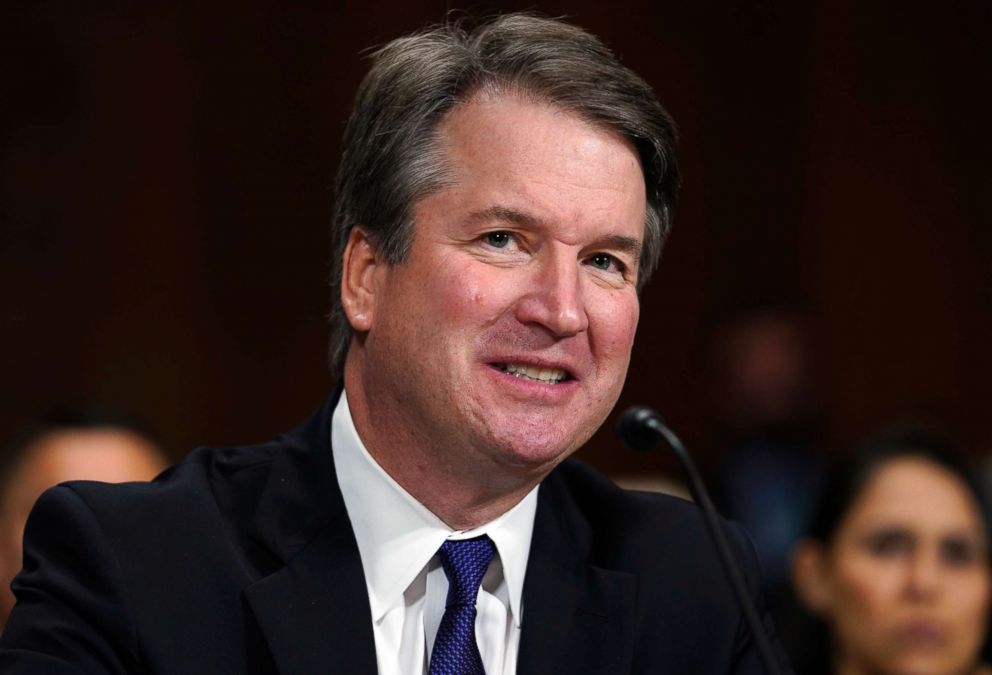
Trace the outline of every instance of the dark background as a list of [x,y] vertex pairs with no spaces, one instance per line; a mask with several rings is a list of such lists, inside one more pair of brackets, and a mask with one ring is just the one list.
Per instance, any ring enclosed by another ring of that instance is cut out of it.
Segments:
[[[367,65],[363,50],[445,16],[445,2],[304,3],[224,0],[207,3],[8,2],[0,8],[0,373],[0,437],[52,403],[98,402],[132,411],[156,427],[174,458],[196,445],[253,442],[289,427],[309,413],[332,384],[324,368],[332,185],[347,108]],[[800,308],[812,333],[825,439],[838,448],[893,417],[911,414],[938,420],[978,451],[992,449],[992,358],[992,178],[989,135],[992,3],[899,3],[859,0],[672,2],[458,3],[474,13],[525,8],[566,16],[600,36],[654,87],[681,127],[685,188],[662,267],[643,297],[642,322],[623,403],[651,402],[711,464],[712,409],[703,344],[721,317],[742,307],[773,304]],[[610,431],[601,431],[583,453],[607,471],[638,471],[649,464],[620,450]]]

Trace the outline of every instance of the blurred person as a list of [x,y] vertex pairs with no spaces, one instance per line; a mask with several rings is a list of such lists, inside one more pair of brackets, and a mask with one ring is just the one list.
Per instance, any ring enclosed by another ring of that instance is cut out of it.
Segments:
[[799,598],[817,619],[805,641],[793,655],[799,672],[853,675],[986,675],[992,671],[980,658],[987,634],[992,583],[989,556],[989,519],[984,496],[975,478],[945,441],[917,432],[892,432],[873,441],[836,468],[818,503],[808,537],[798,544],[793,558],[795,584]]
[[768,306],[744,309],[725,320],[713,336],[709,351],[710,386],[716,410],[717,455],[720,461],[715,476],[716,497],[723,513],[744,525],[752,536],[762,564],[765,596],[777,621],[788,622],[792,608],[789,569],[789,552],[803,533],[823,474],[817,446],[820,426],[816,403],[812,361],[802,313],[795,309]]
[[4,625],[15,601],[10,582],[22,566],[22,538],[27,517],[38,496],[48,488],[68,480],[92,480],[115,483],[150,480],[165,468],[167,462],[155,441],[137,425],[125,418],[97,411],[57,409],[50,412],[14,438],[3,454],[3,467],[0,471],[0,629]]

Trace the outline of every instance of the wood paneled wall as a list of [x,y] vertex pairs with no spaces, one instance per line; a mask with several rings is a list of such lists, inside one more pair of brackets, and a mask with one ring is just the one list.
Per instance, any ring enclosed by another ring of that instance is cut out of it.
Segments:
[[[332,182],[349,101],[366,68],[363,49],[443,17],[449,6],[440,2],[329,3],[249,2],[179,3],[77,3],[40,0],[0,8],[0,325],[3,383],[0,436],[50,403],[96,401],[132,410],[158,428],[175,457],[195,445],[244,442],[266,437],[304,418],[331,385],[324,366]],[[700,348],[716,318],[741,306],[775,304],[802,307],[813,326],[826,432],[832,443],[845,443],[889,418],[911,412],[937,416],[978,449],[992,449],[992,358],[992,179],[989,136],[990,4],[976,1],[941,8],[849,0],[718,2],[583,1],[537,3],[544,14],[566,15],[599,35],[652,84],[681,126],[685,185],[674,231],[660,271],[646,291],[631,377],[621,403],[653,403],[698,448],[708,448],[711,419]],[[649,461],[628,457],[604,430],[583,453],[609,471],[638,471]],[[475,12],[533,7],[534,3],[490,2],[467,6]]]

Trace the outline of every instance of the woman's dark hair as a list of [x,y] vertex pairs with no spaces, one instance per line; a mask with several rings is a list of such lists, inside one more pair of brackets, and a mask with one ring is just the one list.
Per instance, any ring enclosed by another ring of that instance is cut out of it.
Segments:
[[906,458],[917,458],[929,461],[948,471],[962,481],[979,508],[986,534],[989,534],[989,511],[984,489],[976,478],[977,472],[972,470],[960,451],[950,439],[926,430],[901,425],[887,428],[871,437],[849,456],[837,464],[830,473],[813,511],[813,515],[808,531],[808,536],[825,544],[830,544],[839,526],[856,500],[873,477],[890,461]]
[[[990,521],[987,497],[977,475],[954,442],[944,436],[916,426],[901,424],[888,427],[873,435],[834,465],[828,475],[813,510],[807,536],[826,546],[831,544],[841,524],[870,481],[891,461],[908,458],[917,458],[929,461],[948,471],[963,483],[979,508],[985,534],[990,535]],[[796,672],[811,675],[827,675],[832,672],[832,650],[829,629],[826,623],[796,607],[795,618],[783,632],[784,642]],[[987,638],[982,654],[988,660],[992,646]]]

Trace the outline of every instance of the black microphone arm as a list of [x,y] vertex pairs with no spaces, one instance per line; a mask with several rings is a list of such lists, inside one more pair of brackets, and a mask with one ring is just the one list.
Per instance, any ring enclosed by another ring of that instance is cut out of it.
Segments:
[[779,675],[781,671],[773,655],[770,642],[747,590],[743,574],[735,561],[717,512],[691,457],[678,437],[666,426],[657,412],[647,406],[634,406],[623,412],[618,421],[617,431],[623,443],[632,450],[645,451],[654,449],[662,440],[673,450],[688,478],[690,491],[697,505],[701,507],[705,521],[738,601],[750,629],[765,668],[770,675]]

